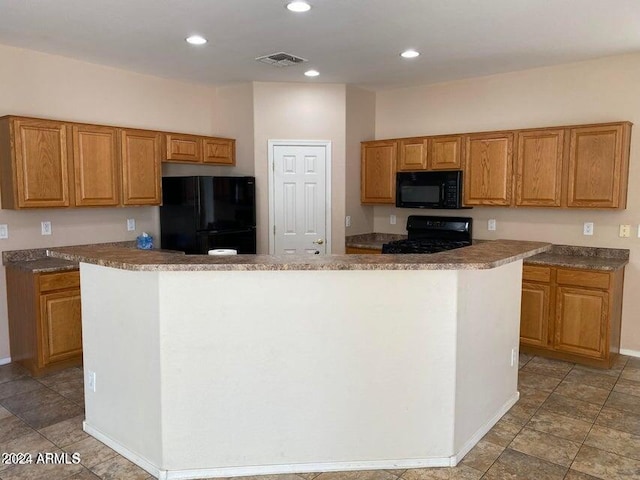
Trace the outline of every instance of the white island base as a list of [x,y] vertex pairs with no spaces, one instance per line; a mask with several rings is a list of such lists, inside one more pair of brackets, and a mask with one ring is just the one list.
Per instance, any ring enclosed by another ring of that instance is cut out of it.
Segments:
[[96,372],[95,392],[86,388],[86,431],[160,479],[218,477],[275,473],[454,466],[518,399],[517,379],[522,260],[483,270],[132,271],[81,263],[81,278],[85,374]]

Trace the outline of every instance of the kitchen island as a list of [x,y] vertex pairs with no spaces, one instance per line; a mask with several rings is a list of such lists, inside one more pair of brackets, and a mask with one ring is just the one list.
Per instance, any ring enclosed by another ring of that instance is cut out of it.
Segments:
[[552,245],[538,242],[496,241],[431,255],[367,255],[295,256],[241,255],[230,257],[184,256],[107,247],[72,247],[51,249],[49,256],[80,262],[85,380],[86,431],[159,478],[200,478],[273,473],[402,468],[455,465],[516,401],[522,259],[547,250]]

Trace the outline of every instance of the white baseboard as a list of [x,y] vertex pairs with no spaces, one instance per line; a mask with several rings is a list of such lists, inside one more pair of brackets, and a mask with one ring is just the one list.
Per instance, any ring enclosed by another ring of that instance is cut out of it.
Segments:
[[456,466],[464,457],[486,434],[519,399],[520,393],[516,392],[498,411],[491,419],[480,428],[476,432],[463,446],[459,452],[451,458],[452,460],[451,466]]
[[0,358],[0,365],[5,365],[11,363],[11,357],[8,357],[4,358]]
[[83,430],[103,443],[115,451],[152,475],[158,478],[164,478],[159,476],[161,472],[160,472],[159,468],[154,465],[146,459],[133,452],[112,439],[97,429],[87,424],[87,422],[83,420]]
[[634,357],[640,357],[640,351],[636,350],[626,349],[620,349],[620,354],[621,354]]
[[489,421],[480,428],[475,433],[454,456],[412,459],[318,463],[245,466],[182,470],[162,470],[151,462],[128,449],[93,427],[83,421],[83,430],[93,436],[129,460],[160,480],[182,480],[208,478],[249,476],[258,475],[272,475],[294,473],[325,472],[367,470],[423,468],[455,466],[519,399],[519,392],[516,392],[499,410]]

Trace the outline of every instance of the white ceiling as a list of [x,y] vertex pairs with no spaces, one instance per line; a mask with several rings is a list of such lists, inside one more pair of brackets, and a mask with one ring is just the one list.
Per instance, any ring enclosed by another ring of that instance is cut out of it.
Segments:
[[[249,81],[293,81],[349,83],[372,89],[431,83],[640,51],[640,0],[309,0],[313,7],[309,13],[296,14],[284,9],[286,0],[0,0],[0,43],[67,56],[87,61],[165,77],[218,85]],[[279,68],[256,62],[254,57],[284,51],[309,59],[308,64]],[[210,40],[204,47],[192,47],[183,40],[191,33],[202,34]],[[414,48],[423,53],[418,59],[406,60],[397,55],[406,48]],[[321,71],[321,77],[309,80],[302,74],[308,67]]]

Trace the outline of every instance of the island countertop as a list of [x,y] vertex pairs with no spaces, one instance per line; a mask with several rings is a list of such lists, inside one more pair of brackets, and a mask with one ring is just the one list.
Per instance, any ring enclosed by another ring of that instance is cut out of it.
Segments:
[[527,258],[546,251],[551,248],[552,244],[543,242],[504,240],[496,240],[458,249],[432,254],[376,255],[326,255],[322,256],[304,255],[237,255],[229,256],[183,255],[152,250],[148,251],[96,245],[52,248],[48,252],[48,256],[66,260],[93,264],[126,270],[149,271],[224,271],[329,270],[466,270],[489,269]]

